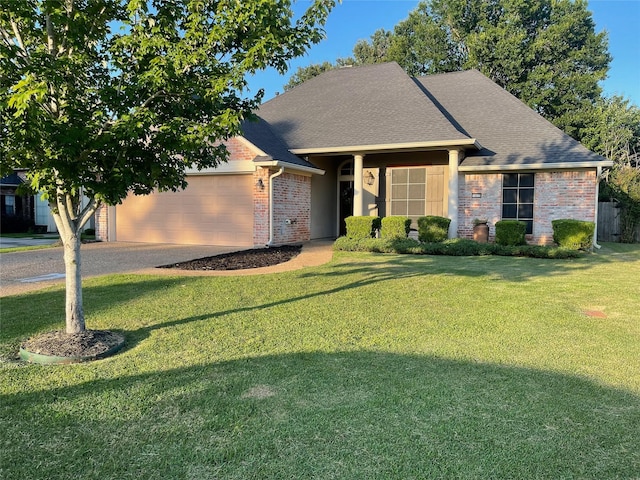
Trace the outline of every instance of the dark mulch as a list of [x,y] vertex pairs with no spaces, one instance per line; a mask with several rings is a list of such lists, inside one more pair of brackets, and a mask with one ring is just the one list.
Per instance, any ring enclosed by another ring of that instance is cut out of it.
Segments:
[[281,246],[279,247],[273,247],[235,252],[183,262],[161,266],[157,268],[168,268],[188,270],[237,270],[257,268],[271,266],[286,262],[297,256],[301,250],[301,246]]
[[65,357],[92,357],[99,356],[121,344],[125,340],[121,334],[109,331],[87,330],[87,331],[75,334],[68,334],[62,331],[55,331],[49,332],[30,338],[22,344],[22,348],[29,352],[42,355]]

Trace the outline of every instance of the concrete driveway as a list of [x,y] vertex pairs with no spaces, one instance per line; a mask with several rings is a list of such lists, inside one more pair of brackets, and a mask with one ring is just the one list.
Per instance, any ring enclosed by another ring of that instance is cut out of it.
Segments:
[[[148,269],[163,265],[246,249],[249,247],[229,247],[127,243],[119,242],[84,244],[81,249],[83,278],[114,273],[125,273]],[[0,297],[37,290],[46,286],[57,283],[64,283],[63,247],[53,247],[47,249],[8,253],[0,253]],[[9,246],[3,241],[3,247]]]

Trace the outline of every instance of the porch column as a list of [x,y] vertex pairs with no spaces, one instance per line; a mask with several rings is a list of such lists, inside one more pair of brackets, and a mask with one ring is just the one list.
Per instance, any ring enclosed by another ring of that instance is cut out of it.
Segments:
[[360,154],[356,154],[354,157],[354,181],[353,204],[353,216],[363,216],[364,212],[363,173],[363,163],[364,155]]
[[448,193],[448,216],[451,220],[450,224],[448,238],[457,238],[458,224],[458,208],[459,204],[458,197],[458,170],[460,155],[460,150],[449,150],[449,170]]

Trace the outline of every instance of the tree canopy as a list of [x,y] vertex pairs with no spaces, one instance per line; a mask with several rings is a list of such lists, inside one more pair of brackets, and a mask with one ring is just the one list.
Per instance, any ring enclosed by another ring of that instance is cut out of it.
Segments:
[[[246,75],[271,66],[284,74],[289,61],[323,38],[323,27],[334,0],[313,0],[304,14],[295,21],[290,0],[23,0],[3,3],[0,13],[0,174],[16,169],[27,169],[31,187],[48,195],[49,203],[64,244],[67,269],[67,332],[84,330],[79,272],[79,230],[102,203],[117,204],[131,192],[142,195],[157,190],[174,190],[185,186],[185,169],[212,167],[226,159],[226,151],[220,141],[239,133],[240,124],[261,102],[263,91],[248,95]],[[91,199],[83,208],[80,195]]]

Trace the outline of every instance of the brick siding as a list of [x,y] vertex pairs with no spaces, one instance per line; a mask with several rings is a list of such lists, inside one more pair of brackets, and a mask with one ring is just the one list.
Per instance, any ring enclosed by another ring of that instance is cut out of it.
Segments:
[[[573,171],[538,172],[535,176],[534,219],[533,234],[527,237],[528,243],[539,244],[553,244],[552,220],[564,218],[593,221],[595,220],[596,170]],[[459,184],[459,224],[458,235],[463,238],[473,238],[473,219],[478,218],[488,219],[490,230],[489,241],[495,240],[495,223],[501,219],[502,193],[502,173],[491,174],[461,174]],[[474,194],[482,196],[474,198]]]
[[95,225],[95,236],[96,240],[103,241],[107,241],[109,237],[108,236],[108,205],[102,204],[97,210],[94,215]]
[[273,230],[274,236],[273,240],[274,244],[288,244],[304,242],[310,240],[311,177],[286,172],[274,179],[274,226]]

